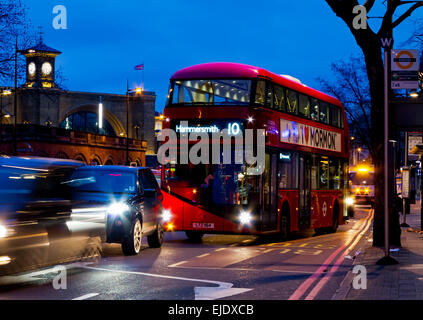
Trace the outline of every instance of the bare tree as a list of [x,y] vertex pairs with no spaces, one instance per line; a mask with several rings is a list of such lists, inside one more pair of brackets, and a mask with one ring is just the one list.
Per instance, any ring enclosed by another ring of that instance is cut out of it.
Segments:
[[[405,20],[417,9],[423,6],[423,1],[413,1],[389,0],[383,1],[386,7],[379,30],[375,31],[368,26],[364,29],[358,29],[354,28],[353,23],[355,16],[353,9],[360,4],[357,0],[325,0],[335,14],[343,20],[356,40],[356,42],[363,52],[367,75],[369,80],[369,88],[371,101],[370,120],[373,133],[371,139],[372,148],[371,153],[375,166],[375,207],[373,241],[373,246],[383,246],[384,240],[384,194],[383,190],[384,182],[383,170],[384,166],[384,141],[383,137],[384,127],[383,117],[384,111],[384,71],[382,55],[382,46],[380,38],[386,36],[392,36],[393,30]],[[390,240],[391,244],[400,245],[400,231],[398,217],[392,209],[390,215]],[[368,0],[361,4],[367,9],[368,14],[372,9],[377,0]],[[393,17],[399,7],[406,9],[394,22]]]
[[[2,0],[0,3],[0,80],[6,81],[10,81],[14,78],[15,60],[15,54],[16,42],[19,49],[30,46],[34,41],[35,37],[31,31],[30,23],[27,17],[27,10],[20,0]],[[20,81],[25,70],[24,58],[18,54],[18,75],[20,75]]]
[[370,118],[371,105],[368,79],[365,65],[362,58],[352,56],[348,61],[340,61],[332,63],[331,68],[334,78],[331,82],[322,77],[317,79],[320,83],[323,91],[328,93],[340,100],[344,105],[350,127],[350,133],[360,141],[368,150],[372,150],[372,142],[370,138],[372,134]]

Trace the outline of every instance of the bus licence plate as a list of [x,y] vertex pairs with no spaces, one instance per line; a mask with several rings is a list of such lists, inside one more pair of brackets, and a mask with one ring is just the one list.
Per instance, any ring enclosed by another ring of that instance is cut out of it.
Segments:
[[213,229],[214,227],[214,223],[195,223],[195,222],[191,225],[193,225],[193,228],[202,229]]

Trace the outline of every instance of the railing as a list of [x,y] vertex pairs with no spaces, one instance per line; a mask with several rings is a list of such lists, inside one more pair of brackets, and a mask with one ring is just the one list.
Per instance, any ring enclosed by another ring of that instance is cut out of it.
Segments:
[[[24,141],[31,140],[51,142],[63,142],[94,146],[102,146],[126,148],[127,141],[125,137],[116,137],[78,131],[67,130],[62,128],[51,127],[31,124],[18,124],[16,130],[16,137],[17,141]],[[13,141],[13,125],[7,124],[3,124],[0,129],[0,133],[1,141],[5,142],[9,142]],[[129,139],[128,146],[131,149],[147,149],[147,140]]]

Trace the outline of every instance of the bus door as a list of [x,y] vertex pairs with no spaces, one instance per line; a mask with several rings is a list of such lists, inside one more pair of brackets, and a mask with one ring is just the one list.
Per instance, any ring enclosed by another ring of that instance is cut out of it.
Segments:
[[302,155],[300,153],[299,160],[299,228],[306,228],[310,227],[310,223],[311,191],[311,160],[310,156]]
[[261,219],[262,231],[268,231],[277,229],[277,195],[277,157],[276,153],[270,153],[266,152],[265,157],[265,169],[263,174],[262,191],[263,197],[261,215]]

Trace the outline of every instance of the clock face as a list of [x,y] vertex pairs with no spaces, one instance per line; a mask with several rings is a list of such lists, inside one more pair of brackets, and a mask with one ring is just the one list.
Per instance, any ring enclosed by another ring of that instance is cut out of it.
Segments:
[[28,66],[28,72],[30,76],[33,76],[35,74],[36,70],[36,66],[34,62],[31,62]]
[[42,71],[43,75],[48,76],[46,75],[50,75],[52,71],[52,67],[50,63],[46,62],[44,63],[43,63],[42,67]]

